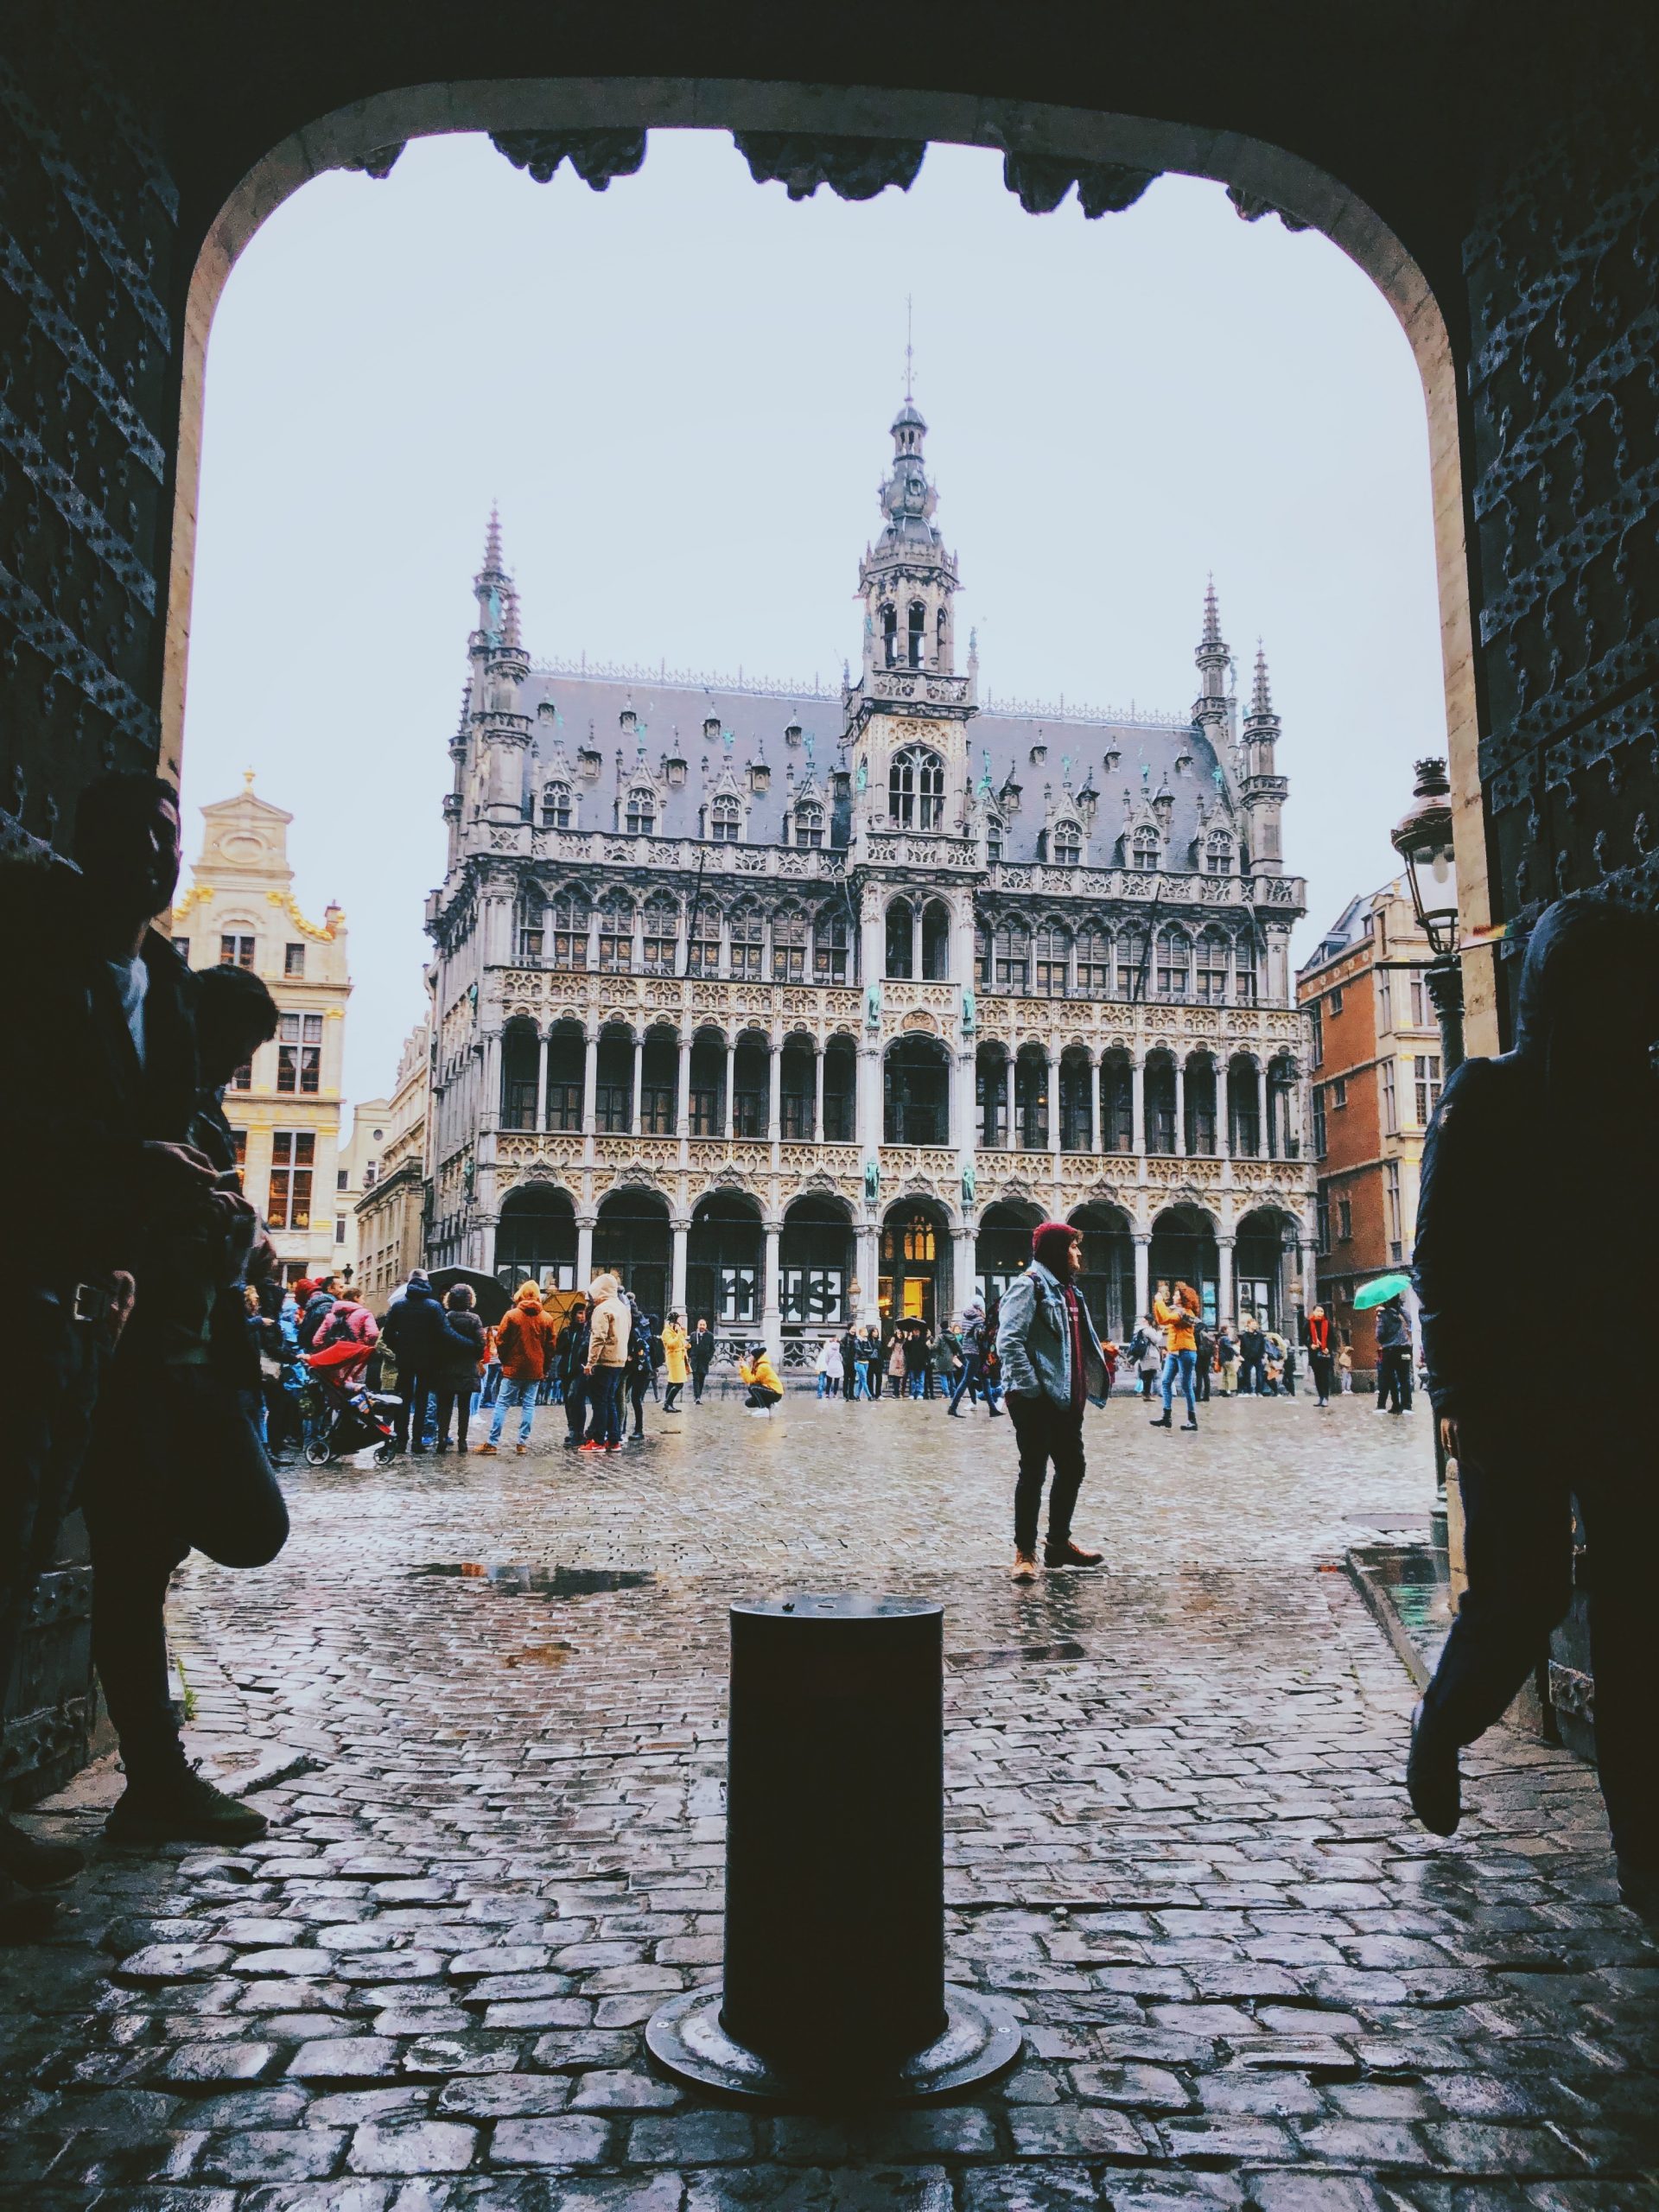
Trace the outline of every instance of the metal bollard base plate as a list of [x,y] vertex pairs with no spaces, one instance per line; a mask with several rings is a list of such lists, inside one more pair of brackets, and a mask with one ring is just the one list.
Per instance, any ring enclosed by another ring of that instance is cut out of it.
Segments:
[[1019,2058],[1024,2031],[1011,2006],[1000,1998],[948,1983],[945,1989],[947,2025],[940,2037],[899,2063],[873,2074],[807,2077],[779,2070],[756,2052],[732,2039],[720,2022],[722,1989],[716,1984],[683,1993],[659,2007],[646,2025],[646,2041],[652,2056],[671,2076],[690,2086],[782,2107],[802,2108],[863,2108],[921,2104],[941,2100],[1002,2073]]

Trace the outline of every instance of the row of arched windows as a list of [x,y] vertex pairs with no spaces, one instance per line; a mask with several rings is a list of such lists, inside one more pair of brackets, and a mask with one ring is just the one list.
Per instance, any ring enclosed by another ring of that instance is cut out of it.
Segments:
[[812,908],[787,905],[769,912],[756,900],[741,897],[726,907],[717,899],[688,899],[662,890],[639,901],[627,890],[609,891],[595,904],[582,887],[564,887],[547,899],[534,891],[519,899],[514,923],[514,957],[522,963],[612,973],[726,976],[790,982],[845,983],[853,978],[851,922],[843,899]]
[[[657,791],[650,785],[632,786],[619,804],[617,826],[629,836],[652,836],[658,834],[659,818]],[[734,843],[744,841],[744,821],[741,798],[732,793],[719,793],[709,801],[702,813],[702,833],[711,842]],[[806,798],[791,808],[785,818],[785,841],[804,848],[821,848],[824,842],[824,808],[819,801]],[[540,801],[539,826],[545,830],[568,830],[576,824],[578,810],[571,785],[556,779],[544,785]]]
[[1090,920],[1075,928],[1056,916],[1034,921],[1015,913],[980,924],[976,935],[976,979],[982,990],[1024,995],[1154,1000],[1179,1003],[1254,1005],[1258,995],[1257,948],[1251,932],[1231,932],[1217,924],[1195,932],[1179,925],[1164,925],[1149,937],[1144,926],[1110,930],[1103,921]]

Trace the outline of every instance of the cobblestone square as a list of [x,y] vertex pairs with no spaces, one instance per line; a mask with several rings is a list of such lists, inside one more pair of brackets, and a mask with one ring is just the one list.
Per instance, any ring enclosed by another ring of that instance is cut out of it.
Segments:
[[[456,2207],[709,2212],[760,2205],[856,2212],[1645,2212],[1659,2204],[1659,1951],[1616,1902],[1594,1776],[1564,1753],[1502,1728],[1469,1755],[1464,1830],[1442,1844],[1408,1819],[1401,1780],[1412,1684],[1340,1566],[1348,1546],[1427,1523],[1433,1483],[1427,1415],[1378,1416],[1370,1399],[1211,1403],[1198,1437],[1153,1431],[1132,1399],[1092,1415],[1078,1535],[1107,1548],[1107,1568],[1009,1583],[1010,1425],[948,1419],[938,1402],[845,1406],[793,1394],[771,1421],[750,1421],[730,1396],[669,1419],[650,1408],[645,1446],[599,1459],[561,1451],[562,1413],[543,1408],[529,1456],[432,1458],[289,1476],[294,1536],[273,1568],[238,1576],[194,1559],[180,1578],[173,1628],[193,1707],[192,1747],[253,1789],[273,1828],[248,1849],[145,1856],[95,1844],[119,1777],[95,1770],[39,1819],[97,1851],[48,1945],[4,1955],[3,2203],[201,2212],[441,2212]],[[652,2072],[641,2025],[664,1994],[719,1974],[727,1605],[782,1586],[895,1588],[945,1605],[949,1972],[1013,1999],[1027,2022],[1027,2056],[1012,2076],[957,2104],[868,2119],[734,2110],[687,2094]]]

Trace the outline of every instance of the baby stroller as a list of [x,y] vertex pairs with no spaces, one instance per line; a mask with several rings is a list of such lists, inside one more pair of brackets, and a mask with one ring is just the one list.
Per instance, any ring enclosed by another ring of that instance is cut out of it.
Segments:
[[361,1379],[367,1358],[365,1348],[356,1342],[343,1342],[307,1357],[311,1376],[307,1393],[315,1395],[304,1455],[308,1465],[321,1466],[372,1447],[374,1465],[390,1460],[396,1452],[393,1416],[400,1402],[395,1396],[367,1390]]

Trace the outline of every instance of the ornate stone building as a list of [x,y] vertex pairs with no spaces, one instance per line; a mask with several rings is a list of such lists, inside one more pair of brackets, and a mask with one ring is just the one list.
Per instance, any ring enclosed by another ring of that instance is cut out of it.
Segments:
[[320,924],[306,918],[294,897],[285,840],[293,816],[257,796],[250,770],[243,792],[201,809],[205,834],[190,885],[173,912],[173,944],[194,968],[231,963],[256,971],[268,985],[279,1007],[279,1032],[238,1075],[225,1094],[226,1113],[236,1132],[246,1192],[267,1220],[286,1280],[331,1272],[351,1253],[350,1239],[340,1235],[340,1147],[344,1019],[351,986],[344,912],[331,903]]
[[1241,720],[1213,588],[1205,594],[1193,710],[1167,717],[992,699],[982,690],[973,636],[957,669],[957,566],[937,527],[919,411],[906,399],[896,419],[880,532],[861,561],[862,664],[834,690],[531,659],[493,517],[446,814],[449,865],[426,917],[435,949],[428,1260],[584,1282],[594,1265],[619,1264],[648,1309],[676,1304],[805,1358],[823,1330],[902,1312],[939,1319],[1024,1266],[1035,1220],[1062,1213],[1083,1226],[1091,1300],[1103,1327],[1126,1332],[1159,1274],[1190,1275],[1214,1314],[1249,1304],[1289,1320],[1313,1238],[1313,1188],[1303,1150],[1306,1019],[1294,1007],[1287,945],[1304,888],[1282,868],[1279,730],[1262,656]]

